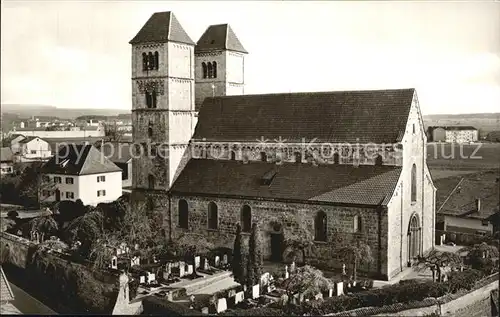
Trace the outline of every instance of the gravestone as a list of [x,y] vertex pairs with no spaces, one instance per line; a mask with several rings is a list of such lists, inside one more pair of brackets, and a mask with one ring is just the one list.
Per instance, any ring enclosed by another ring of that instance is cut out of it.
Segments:
[[203,269],[205,270],[209,270],[210,269],[209,262],[208,258],[204,258],[204,265]]
[[328,292],[328,297],[332,297],[333,295],[333,289],[329,289]]
[[184,277],[185,275],[185,266],[184,262],[179,262],[179,277]]
[[232,289],[228,291],[228,297],[234,297],[236,294],[236,290],[234,289]]
[[200,256],[196,256],[195,258],[195,262],[194,265],[195,263],[195,268],[199,268],[200,266]]
[[155,274],[150,272],[147,272],[147,283],[149,284],[155,281]]
[[217,269],[220,265],[220,260],[219,256],[215,256],[215,260],[214,261],[215,267],[217,267]]
[[336,284],[336,296],[340,296],[344,294],[344,287],[343,282],[339,282],[337,283]]
[[290,266],[290,272],[293,273],[295,272],[296,266],[295,262],[293,261]]
[[263,274],[262,274],[260,279],[262,287],[263,286],[265,286],[269,285],[270,274],[267,272]]
[[221,298],[217,300],[216,312],[219,313],[223,312],[223,311],[227,310],[227,303],[226,298]]
[[203,307],[201,311],[203,313],[201,314],[205,314],[208,315],[209,313],[209,308],[207,307]]
[[117,256],[113,256],[111,260],[111,269],[115,269],[116,271],[117,267]]
[[281,295],[279,303],[282,306],[286,306],[288,302],[289,299],[287,294],[282,294],[284,295]]
[[187,274],[193,274],[193,265],[189,264],[187,266]]
[[256,299],[260,297],[260,286],[259,284],[252,286],[252,299]]
[[317,293],[319,294],[316,294],[314,299],[317,300],[323,299],[323,294],[321,293]]
[[289,277],[288,265],[285,265],[285,279],[288,279]]
[[345,262],[342,266],[342,275],[346,275],[347,274],[346,269],[346,267]]
[[241,292],[237,292],[235,295],[235,304],[237,304],[244,301],[244,293],[242,290]]
[[224,254],[222,260],[222,265],[227,265],[228,263],[228,255],[226,254]]
[[140,284],[145,284],[146,282],[146,277],[143,275],[141,275],[140,278]]

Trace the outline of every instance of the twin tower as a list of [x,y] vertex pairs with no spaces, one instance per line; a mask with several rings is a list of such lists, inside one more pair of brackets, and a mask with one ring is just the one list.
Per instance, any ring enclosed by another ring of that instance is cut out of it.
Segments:
[[208,27],[196,44],[193,42],[172,12],[161,12],[153,14],[133,39],[129,42],[132,46],[132,109],[133,141],[137,149],[144,154],[133,160],[133,188],[140,190],[168,190],[173,182],[176,171],[187,148],[197,122],[198,111],[203,101],[207,97],[244,94],[244,56],[248,54],[228,24],[214,25]]

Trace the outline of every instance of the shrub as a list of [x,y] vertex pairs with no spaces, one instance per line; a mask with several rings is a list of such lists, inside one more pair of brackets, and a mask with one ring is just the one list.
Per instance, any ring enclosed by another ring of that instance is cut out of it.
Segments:
[[450,272],[448,281],[446,283],[449,292],[454,293],[458,292],[461,289],[469,290],[472,289],[477,281],[484,277],[484,273],[478,270],[470,269],[471,270],[466,270],[462,272]]
[[184,305],[177,303],[168,301],[167,299],[162,299],[152,296],[143,299],[143,315],[152,315],[175,316],[202,316],[202,313],[198,311],[190,309]]
[[229,310],[219,315],[224,316],[286,316],[290,315],[286,313],[283,310],[279,309],[264,307],[260,307],[262,308],[242,309]]

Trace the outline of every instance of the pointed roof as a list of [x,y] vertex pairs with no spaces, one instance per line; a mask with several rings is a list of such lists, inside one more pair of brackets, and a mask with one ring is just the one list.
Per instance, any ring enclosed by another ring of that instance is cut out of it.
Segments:
[[217,25],[213,25],[209,26],[200,38],[197,43],[195,48],[195,52],[209,51],[216,50],[229,50],[244,53],[248,53],[242,45],[238,38],[234,32],[228,24],[221,24]]
[[44,173],[73,175],[84,175],[115,172],[121,171],[121,169],[112,162],[96,148],[92,145],[88,144],[68,144],[59,148],[58,154],[54,156],[44,165],[43,170]]
[[10,301],[14,300],[14,296],[11,288],[7,279],[1,266],[0,267],[0,301],[4,302],[5,301]]
[[133,39],[128,44],[152,43],[150,42],[163,43],[169,41],[182,43],[191,45],[195,44],[183,28],[173,13],[169,11],[167,12],[157,12],[152,15]]

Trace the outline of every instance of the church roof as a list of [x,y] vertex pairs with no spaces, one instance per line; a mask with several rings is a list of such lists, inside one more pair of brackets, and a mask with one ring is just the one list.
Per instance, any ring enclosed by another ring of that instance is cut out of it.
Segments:
[[198,41],[195,48],[195,52],[209,51],[216,50],[229,50],[244,53],[248,53],[243,46],[234,32],[228,24],[221,24],[217,25],[212,25],[207,28]]
[[361,165],[357,167],[350,165],[322,165],[316,166],[308,164],[284,163],[280,165],[264,162],[254,162],[244,163],[240,161],[223,160],[191,159],[172,186],[171,192],[175,194],[202,195],[201,196],[258,197],[262,199],[276,199],[325,202],[343,204],[370,205],[374,206],[386,204],[393,193],[401,172],[401,167],[385,166]]
[[401,141],[405,131],[415,89],[396,89],[394,90],[345,91],[252,95],[210,97],[205,99],[200,109],[198,122],[193,139],[211,141],[244,141],[257,142],[261,140],[276,140],[280,138],[289,141],[301,142],[304,137],[308,142],[312,140],[327,142],[393,143]]
[[14,300],[14,296],[11,288],[3,270],[1,266],[0,267],[0,301],[5,302]]
[[195,44],[183,28],[173,13],[169,11],[167,12],[157,12],[153,14],[133,39],[128,44],[152,43],[150,42],[160,43],[164,43],[168,41],[183,43],[191,45]]
[[92,145],[88,144],[69,144],[66,146],[61,146],[57,155],[53,156],[43,167],[43,172],[53,174],[80,175],[84,175],[115,172],[121,171],[122,170],[106,157],[96,148]]

